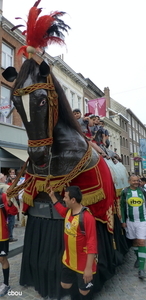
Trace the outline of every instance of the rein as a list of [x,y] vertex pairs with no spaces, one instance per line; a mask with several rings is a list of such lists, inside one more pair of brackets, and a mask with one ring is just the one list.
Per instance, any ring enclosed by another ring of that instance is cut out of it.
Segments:
[[39,89],[47,89],[48,91],[48,121],[49,119],[48,128],[48,137],[44,139],[34,140],[28,140],[28,143],[29,147],[37,147],[49,145],[51,146],[53,143],[53,130],[58,120],[58,95],[56,92],[52,79],[51,75],[49,74],[47,78],[47,83],[37,83],[24,88],[21,88],[14,91],[13,95],[16,96],[21,96],[32,93],[33,92]]
[[[92,148],[89,143],[88,146],[88,148],[86,152],[82,158],[79,162],[69,174],[67,174],[53,186],[54,191],[58,190],[58,188],[64,187],[67,185],[69,185],[69,182],[83,172],[90,162],[92,154]],[[17,187],[14,181],[13,186],[9,186],[11,187],[7,190],[7,195],[9,198],[17,196],[19,192],[26,188],[30,188],[28,187],[34,182],[35,182],[36,175],[33,176],[33,175],[28,178],[21,184],[18,186]],[[49,191],[47,189],[50,184],[50,181],[51,175],[49,175],[45,178],[44,179],[44,183],[42,183],[44,187],[44,191],[47,192]],[[26,161],[25,165],[26,167],[26,163],[27,163]],[[39,179],[39,176],[38,177]]]

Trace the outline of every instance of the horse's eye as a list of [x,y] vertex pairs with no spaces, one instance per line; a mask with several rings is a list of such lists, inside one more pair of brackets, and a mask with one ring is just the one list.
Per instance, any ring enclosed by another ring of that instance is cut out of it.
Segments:
[[40,105],[38,106],[42,106],[46,104],[46,99],[43,99],[40,103]]

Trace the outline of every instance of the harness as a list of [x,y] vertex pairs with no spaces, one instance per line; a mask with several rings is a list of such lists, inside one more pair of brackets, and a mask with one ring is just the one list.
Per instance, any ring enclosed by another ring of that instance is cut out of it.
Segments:
[[89,211],[88,207],[83,206],[80,212],[79,217],[79,226],[82,234],[85,235],[85,231],[83,219],[84,217],[84,211],[88,210]]
[[[48,125],[48,137],[44,139],[34,140],[28,140],[28,143],[29,147],[38,147],[46,145],[52,146],[53,142],[53,130],[58,120],[58,94],[56,93],[55,86],[54,86],[51,74],[49,74],[47,78],[47,83],[36,83],[27,87],[18,89],[14,91],[13,95],[22,97],[21,96],[29,94],[39,89],[47,89],[48,91]],[[62,179],[61,179],[59,183],[53,187],[55,191],[58,187],[63,187],[68,184],[71,180],[81,173],[82,173],[89,163],[92,155],[92,150],[91,145],[90,147],[88,143],[88,147],[87,151],[81,160],[69,174]],[[19,192],[23,189],[24,189],[34,181],[34,177],[33,175],[23,183],[21,185],[17,186],[16,186],[22,174],[27,167],[28,159],[23,168],[16,179],[7,191],[8,198],[18,195]],[[44,191],[46,188],[49,184],[50,178],[50,173],[46,178],[45,182],[45,186]],[[51,152],[51,147],[50,149],[50,154]]]
[[49,132],[48,133],[48,138],[37,140],[28,140],[28,143],[29,147],[38,147],[46,145],[52,145],[53,143],[53,130],[58,120],[58,94],[56,93],[55,86],[54,86],[51,74],[49,74],[47,78],[47,83],[37,83],[24,88],[21,88],[14,91],[13,95],[16,96],[21,96],[32,93],[33,92],[36,90],[41,89],[47,89],[48,91],[48,108],[49,112],[48,121],[49,119],[48,128]]

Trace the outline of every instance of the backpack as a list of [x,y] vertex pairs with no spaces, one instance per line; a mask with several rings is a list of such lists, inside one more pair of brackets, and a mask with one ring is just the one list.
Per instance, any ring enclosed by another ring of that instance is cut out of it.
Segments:
[[88,207],[83,206],[80,212],[79,217],[79,226],[82,234],[85,235],[85,231],[83,219],[84,211],[89,209],[88,208]]

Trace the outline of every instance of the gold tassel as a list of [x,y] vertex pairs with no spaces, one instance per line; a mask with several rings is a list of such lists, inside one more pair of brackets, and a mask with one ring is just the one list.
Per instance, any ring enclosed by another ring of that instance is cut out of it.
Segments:
[[24,192],[23,197],[23,202],[29,205],[30,206],[34,206],[33,202],[33,198],[32,195],[30,195]]
[[116,196],[119,197],[121,196],[122,188],[120,189],[116,189]]
[[85,205],[83,206],[94,204],[104,199],[105,197],[105,195],[103,189],[101,189],[103,188],[99,189],[95,191],[90,193],[82,194],[82,205]]

